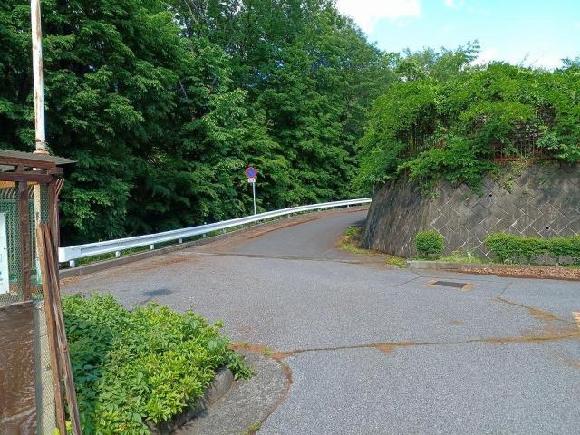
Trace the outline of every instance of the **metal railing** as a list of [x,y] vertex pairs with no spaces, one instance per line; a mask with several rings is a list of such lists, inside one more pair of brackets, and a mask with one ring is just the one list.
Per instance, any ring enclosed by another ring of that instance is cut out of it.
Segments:
[[371,202],[370,198],[355,199],[338,201],[281,209],[241,218],[236,218],[210,224],[167,231],[159,233],[141,236],[130,237],[81,245],[64,247],[59,247],[59,262],[63,263],[68,262],[71,267],[75,267],[75,260],[82,258],[91,257],[113,253],[119,258],[123,250],[148,246],[152,249],[159,244],[175,241],[182,243],[183,239],[199,236],[218,231],[250,224],[255,222],[267,220],[297,213],[333,208],[354,206],[367,204]]

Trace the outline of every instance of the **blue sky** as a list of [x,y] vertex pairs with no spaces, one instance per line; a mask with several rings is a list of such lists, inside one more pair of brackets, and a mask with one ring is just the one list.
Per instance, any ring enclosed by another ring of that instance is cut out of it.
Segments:
[[454,48],[476,38],[481,44],[480,62],[501,60],[540,67],[553,68],[559,66],[561,58],[580,56],[580,0],[337,0],[337,6],[343,13],[352,17],[367,35],[369,40],[376,43],[380,48],[389,51],[399,51],[407,47],[415,50],[424,47],[438,47]]

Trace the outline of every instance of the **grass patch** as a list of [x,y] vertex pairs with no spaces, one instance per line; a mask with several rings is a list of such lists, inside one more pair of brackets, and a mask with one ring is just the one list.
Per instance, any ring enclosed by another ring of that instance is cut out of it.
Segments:
[[257,433],[261,428],[262,424],[260,421],[256,421],[258,422],[255,422],[249,426],[248,427],[244,433],[243,431],[243,435],[253,435]]
[[80,414],[84,433],[129,433],[134,434],[149,433],[148,424],[155,424],[171,420],[202,396],[218,370],[223,367],[229,367],[237,378],[251,377],[251,371],[240,356],[230,349],[230,341],[220,333],[221,323],[211,325],[202,317],[192,312],[178,313],[167,307],[151,304],[130,311],[121,306],[112,296],[97,295],[87,298],[78,295],[63,297],[63,306],[65,326],[69,344]]
[[385,260],[385,264],[398,267],[407,267],[407,261],[405,258],[396,256],[388,255],[387,255]]
[[349,226],[345,231],[340,241],[340,249],[341,249],[352,254],[361,255],[367,255],[371,252],[367,249],[360,247],[360,243],[362,236],[362,228],[358,226]]
[[406,267],[407,263],[405,258],[391,255],[385,255],[369,249],[361,248],[360,246],[362,235],[362,228],[358,226],[350,226],[344,232],[339,245],[340,249],[355,255],[384,255],[385,259],[385,264],[398,267]]

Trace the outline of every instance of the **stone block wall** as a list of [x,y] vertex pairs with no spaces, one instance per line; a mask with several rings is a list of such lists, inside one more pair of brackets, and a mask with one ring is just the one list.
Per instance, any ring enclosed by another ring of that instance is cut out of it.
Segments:
[[417,185],[404,179],[386,184],[374,197],[368,216],[362,241],[364,246],[394,255],[409,257],[415,255],[414,238],[418,230],[437,229],[446,239],[446,254],[459,250],[472,252],[477,255],[489,256],[482,240],[491,232],[505,232],[527,236],[567,236],[580,234],[580,168],[576,166],[562,165],[555,163],[546,163],[525,167],[507,165],[499,171],[499,177],[485,179],[481,193],[475,193],[466,186],[453,187],[443,182],[436,190],[433,197],[421,193]]

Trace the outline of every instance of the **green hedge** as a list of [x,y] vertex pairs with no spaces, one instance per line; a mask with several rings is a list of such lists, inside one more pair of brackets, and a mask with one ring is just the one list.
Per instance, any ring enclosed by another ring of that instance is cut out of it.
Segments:
[[548,256],[554,258],[557,262],[560,257],[570,257],[573,264],[580,264],[580,236],[540,238],[541,237],[525,237],[504,233],[494,233],[487,236],[485,240],[486,247],[496,256],[498,260],[504,263],[533,263],[535,259],[541,256]]
[[422,258],[439,258],[443,252],[445,239],[437,230],[428,230],[426,231],[417,232],[415,239],[415,244],[418,256]]
[[239,355],[230,350],[228,339],[220,334],[220,324],[210,325],[204,318],[191,312],[177,313],[166,307],[152,304],[129,311],[124,308],[111,296],[93,296],[87,299],[80,296],[70,296],[63,299],[64,320],[69,343],[75,383],[83,428],[83,433],[122,433],[132,434],[149,433],[147,422],[157,423],[169,420],[202,395],[220,367],[227,366],[239,377],[250,377],[250,371]]

